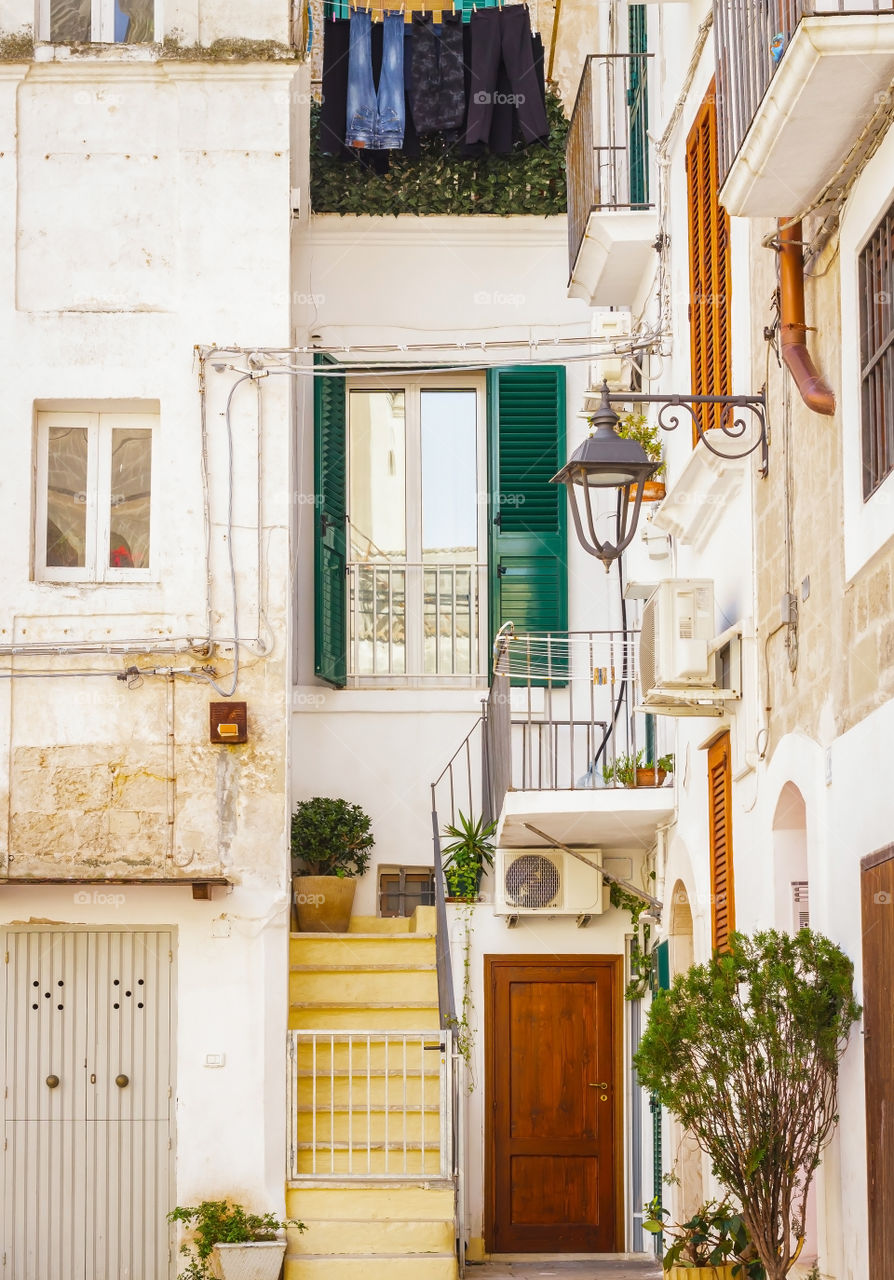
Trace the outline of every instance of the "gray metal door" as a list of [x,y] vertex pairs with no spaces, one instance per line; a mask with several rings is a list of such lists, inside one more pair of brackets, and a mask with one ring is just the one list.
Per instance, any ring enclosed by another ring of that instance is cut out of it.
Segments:
[[49,928],[8,930],[6,953],[6,1094],[5,1107],[3,1280],[160,1280],[170,1274],[169,1233],[164,1216],[171,1203],[172,1018],[171,1009],[172,934],[167,931],[65,931]]

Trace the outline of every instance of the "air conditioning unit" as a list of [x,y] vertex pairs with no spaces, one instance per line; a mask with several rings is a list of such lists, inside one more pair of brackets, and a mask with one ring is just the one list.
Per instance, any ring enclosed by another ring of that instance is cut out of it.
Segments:
[[[560,915],[587,916],[603,913],[603,878],[596,869],[560,850],[536,848],[516,849],[503,848],[496,851],[495,866],[495,914],[513,917],[524,915],[556,916]],[[580,851],[591,862],[601,866],[602,850],[589,847]]]
[[[598,390],[605,380],[611,390],[629,390],[631,385],[632,360],[629,352],[623,355],[613,354],[594,358],[590,367],[591,387]],[[631,336],[632,319],[630,310],[597,311],[591,318],[591,336],[602,346],[627,344]]]
[[792,930],[796,932],[803,928],[809,927],[810,922],[809,903],[809,890],[807,881],[792,881],[791,886]]
[[644,607],[640,640],[640,678],[644,704],[671,691],[685,694],[693,690],[710,689],[715,685],[715,659],[710,645],[714,636],[714,594],[712,580],[672,579],[660,583]]

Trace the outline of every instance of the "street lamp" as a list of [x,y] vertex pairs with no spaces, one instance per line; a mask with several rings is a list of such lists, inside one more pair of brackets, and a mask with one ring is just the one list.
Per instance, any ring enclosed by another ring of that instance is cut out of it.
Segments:
[[[595,429],[573,454],[568,462],[552,479],[551,483],[564,483],[568,492],[577,538],[587,552],[600,560],[608,571],[610,565],[628,546],[636,531],[645,482],[656,472],[660,463],[651,461],[638,441],[623,438],[617,433],[618,416],[611,407],[608,385],[603,383],[601,405],[590,421]],[[596,535],[591,492],[615,488],[618,492],[618,518],[616,542],[602,541]],[[631,489],[634,485],[636,490],[631,512]]]
[[[629,545],[636,531],[645,483],[661,464],[650,461],[641,445],[617,434],[618,416],[612,408],[607,382],[603,382],[601,404],[590,420],[596,428],[550,482],[566,484],[577,536],[584,549],[602,562],[607,570]],[[710,453],[724,460],[741,459],[760,450],[760,476],[767,476],[769,459],[764,388],[756,395],[720,396],[619,392],[618,399],[629,404],[659,404],[657,424],[664,431],[674,431],[688,414],[696,443],[702,443]],[[615,489],[618,494],[616,542],[600,541],[596,534],[590,490]],[[702,408],[720,416],[716,425],[701,421]],[[637,487],[631,510],[631,488]],[[717,447],[708,437],[713,437],[721,447]]]

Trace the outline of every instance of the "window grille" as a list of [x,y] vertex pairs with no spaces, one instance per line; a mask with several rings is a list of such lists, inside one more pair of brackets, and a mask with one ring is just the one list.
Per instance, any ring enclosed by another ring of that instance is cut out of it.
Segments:
[[894,204],[891,204],[859,257],[861,364],[863,497],[866,501],[894,469]]

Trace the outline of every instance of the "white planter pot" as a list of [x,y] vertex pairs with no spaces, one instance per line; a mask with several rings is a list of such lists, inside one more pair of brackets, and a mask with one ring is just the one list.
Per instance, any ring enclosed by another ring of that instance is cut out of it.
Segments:
[[219,1280],[279,1280],[286,1248],[286,1240],[278,1241],[235,1244],[221,1243],[215,1245],[212,1255],[212,1270]]

